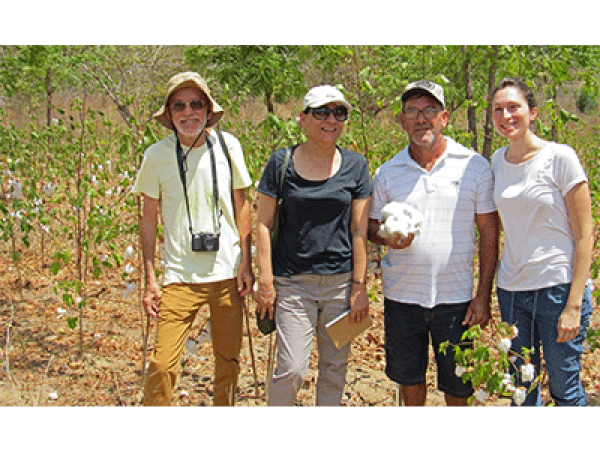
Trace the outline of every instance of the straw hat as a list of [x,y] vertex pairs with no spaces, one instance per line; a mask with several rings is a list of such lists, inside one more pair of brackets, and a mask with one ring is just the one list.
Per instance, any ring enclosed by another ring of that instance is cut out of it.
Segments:
[[215,101],[211,95],[206,81],[196,72],[184,72],[173,76],[168,82],[167,87],[167,91],[164,103],[161,108],[153,117],[162,125],[169,129],[174,130],[174,126],[168,114],[167,107],[171,95],[182,88],[191,87],[195,87],[205,94],[211,104],[209,108],[210,114],[207,121],[206,127],[210,127],[216,124],[222,118],[224,111],[220,105]]

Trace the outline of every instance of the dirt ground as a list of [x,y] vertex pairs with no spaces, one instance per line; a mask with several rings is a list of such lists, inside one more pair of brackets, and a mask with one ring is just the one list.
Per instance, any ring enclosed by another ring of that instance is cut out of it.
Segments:
[[[142,403],[143,336],[144,327],[136,293],[125,300],[122,294],[122,284],[99,283],[91,294],[83,319],[83,355],[79,354],[79,329],[71,330],[59,310],[65,305],[59,295],[55,294],[48,278],[41,276],[25,285],[22,301],[15,289],[15,275],[4,266],[2,270],[0,297],[0,406],[134,406]],[[373,326],[353,341],[343,406],[392,406],[396,404],[396,386],[384,375],[385,359],[383,344],[383,302],[372,302]],[[238,406],[265,406],[264,395],[270,339],[261,335],[255,325],[253,300],[248,299],[250,324],[250,333],[245,332],[237,399]],[[172,404],[183,406],[204,406],[212,404],[213,361],[210,342],[203,342],[187,350],[183,358],[183,367]],[[600,352],[584,355],[582,376],[592,404],[597,406],[600,395]],[[314,350],[309,372],[297,400],[297,405],[314,406],[316,372],[316,353]],[[443,405],[443,396],[435,389],[435,367],[432,363],[428,372],[428,406]],[[202,310],[197,317],[192,333],[193,338],[200,336],[207,317],[207,310]],[[371,279],[369,287],[379,291],[378,299],[382,299],[379,280]],[[600,313],[597,307],[591,324],[596,327],[600,324]],[[493,399],[488,405],[508,405],[507,399]],[[150,326],[148,349],[153,346],[153,326]]]

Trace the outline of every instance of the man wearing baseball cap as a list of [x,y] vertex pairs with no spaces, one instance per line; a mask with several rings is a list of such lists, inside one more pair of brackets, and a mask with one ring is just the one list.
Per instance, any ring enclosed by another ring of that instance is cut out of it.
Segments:
[[[174,133],[147,149],[133,189],[134,193],[143,197],[143,213],[140,225],[145,274],[144,308],[148,315],[157,319],[156,346],[150,358],[143,405],[170,405],[184,347],[198,309],[209,304],[212,342],[215,359],[214,406],[234,405],[242,339],[243,297],[250,292],[254,281],[251,265],[251,230],[250,209],[245,190],[251,183],[239,141],[227,132],[220,136],[211,128],[223,117],[223,109],[213,98],[204,79],[194,71],[174,75],[168,82],[164,104],[154,116],[157,121]],[[164,228],[164,271],[161,289],[156,279],[155,253],[159,204],[161,209]]]
[[[403,107],[399,120],[409,139],[408,145],[378,170],[374,180],[373,200],[369,218],[369,240],[390,248],[382,264],[386,361],[386,375],[400,385],[402,397],[407,406],[424,406],[427,392],[426,377],[430,337],[438,368],[438,388],[445,393],[446,404],[453,406],[465,405],[473,392],[472,385],[463,382],[457,374],[453,350],[444,354],[439,351],[440,344],[447,341],[455,345],[461,342],[463,332],[473,325],[486,326],[490,318],[490,298],[498,254],[498,219],[492,196],[493,183],[490,165],[482,156],[464,147],[442,133],[449,120],[442,86],[427,80],[409,83],[402,96]],[[382,209],[391,202],[405,203],[420,211],[423,216],[419,235],[400,236],[396,233],[384,238],[379,234]],[[479,232],[479,279],[475,296],[473,296],[474,280],[472,268],[476,246],[476,228]]]

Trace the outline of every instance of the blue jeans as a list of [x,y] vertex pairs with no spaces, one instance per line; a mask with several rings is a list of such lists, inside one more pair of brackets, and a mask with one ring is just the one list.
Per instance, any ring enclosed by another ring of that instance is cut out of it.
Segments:
[[[518,336],[513,339],[511,350],[521,354],[523,348],[532,348],[531,361],[535,368],[537,377],[541,363],[541,347],[543,347],[543,353],[549,380],[549,391],[557,406],[588,406],[587,396],[580,380],[581,364],[581,355],[584,351],[583,344],[587,336],[587,330],[593,309],[591,302],[591,293],[589,287],[586,287],[581,309],[580,329],[577,337],[567,343],[556,343],[558,333],[557,329],[559,317],[565,308],[571,285],[568,283],[532,291],[507,291],[497,287],[498,298],[502,320],[518,327]],[[542,406],[540,384],[527,395],[523,406]],[[529,387],[529,383],[522,383],[517,376],[517,384]],[[521,365],[523,360],[518,360],[517,367]]]

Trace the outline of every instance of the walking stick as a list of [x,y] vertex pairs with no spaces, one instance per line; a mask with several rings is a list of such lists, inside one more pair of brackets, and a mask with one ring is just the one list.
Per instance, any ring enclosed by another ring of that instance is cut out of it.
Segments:
[[259,396],[259,392],[258,381],[253,345],[252,337],[250,330],[250,324],[249,315],[245,300],[242,298],[242,303],[246,320],[247,333],[249,342],[249,347],[251,355],[251,359],[254,377],[256,398],[260,397]]
[[277,338],[276,333],[269,333],[269,346],[267,368],[267,373],[265,383],[265,400],[268,400],[269,396],[271,382],[274,370],[274,365],[276,348],[276,344]]

